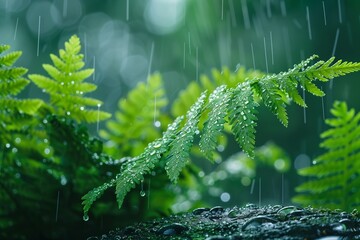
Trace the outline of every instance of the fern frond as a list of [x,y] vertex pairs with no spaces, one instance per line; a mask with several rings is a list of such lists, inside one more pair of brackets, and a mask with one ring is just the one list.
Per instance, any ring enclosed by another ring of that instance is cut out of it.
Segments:
[[[327,124],[332,127],[321,134],[324,139],[320,146],[328,151],[315,159],[315,165],[299,170],[300,175],[312,177],[313,178],[297,187],[296,191],[302,193],[299,197],[295,197],[292,201],[302,204],[306,204],[312,201],[319,201],[311,195],[304,197],[304,193],[317,194],[324,200],[324,204],[329,203],[334,204],[332,199],[336,198],[338,202],[336,206],[345,210],[351,210],[351,208],[360,208],[360,205],[356,199],[360,198],[359,191],[354,189],[360,189],[360,182],[357,180],[359,176],[360,156],[360,113],[355,114],[353,109],[348,110],[347,106],[345,102],[335,102],[331,112],[334,118],[325,120]],[[327,196],[328,192],[337,189],[339,194],[330,199]]]
[[65,44],[65,50],[59,50],[59,57],[53,54],[49,55],[54,65],[47,64],[43,64],[43,67],[49,76],[47,77],[37,74],[32,74],[28,76],[38,87],[49,94],[52,105],[50,108],[56,114],[62,116],[71,114],[74,119],[79,122],[81,121],[94,122],[110,118],[111,114],[101,111],[92,110],[85,107],[98,106],[102,104],[102,102],[96,99],[82,96],[85,93],[93,92],[97,87],[96,85],[82,82],[87,78],[90,77],[94,70],[92,69],[82,69],[85,64],[83,61],[83,55],[79,53],[81,49],[80,41],[78,37],[74,35]]
[[275,85],[277,84],[271,80],[273,79],[266,79],[266,78],[254,84],[253,86],[258,95],[261,96],[265,106],[269,108],[273,114],[277,116],[277,117],[284,126],[288,126],[288,119],[286,111],[286,100],[282,97],[282,93],[280,89]]
[[252,91],[248,83],[242,83],[233,91],[233,95],[227,110],[229,114],[229,122],[237,141],[244,151],[246,153],[251,157],[254,157],[255,131],[256,123],[257,119],[256,115],[257,113],[256,108],[258,105],[254,100]]
[[204,124],[203,132],[201,136],[201,139],[199,143],[200,149],[209,160],[213,160],[213,152],[217,144],[218,138],[219,138],[224,127],[225,122],[225,118],[227,114],[226,110],[228,106],[231,96],[231,92],[227,89],[226,85],[222,85],[214,90],[214,91],[209,97],[209,102],[206,108],[210,110],[208,116],[208,120]]
[[[5,66],[9,67],[13,65],[22,54],[23,53],[19,51],[15,51],[7,54],[3,56],[0,56],[0,66]],[[0,52],[1,54],[1,50]]]
[[11,95],[16,95],[22,91],[29,83],[29,81],[23,78],[18,78],[17,81],[12,81],[0,82],[0,96],[5,97]]
[[166,166],[165,168],[169,177],[172,182],[176,183],[179,175],[181,171],[185,166],[189,160],[190,150],[194,140],[194,136],[198,130],[198,125],[205,101],[206,97],[206,92],[204,92],[198,99],[196,103],[191,107],[187,114],[187,118],[184,126],[171,144]]
[[235,88],[239,84],[244,82],[248,79],[255,79],[264,76],[264,73],[256,70],[247,70],[243,67],[241,67],[235,72],[231,72],[228,68],[224,67],[221,71],[214,69],[212,71],[212,80],[208,77],[204,75],[200,76],[200,82],[192,82],[188,85],[186,89],[180,92],[179,96],[174,102],[171,109],[172,115],[175,116],[185,115],[187,110],[194,104],[203,91],[213,92],[215,88],[224,85],[230,88]]
[[169,145],[173,140],[177,134],[180,124],[183,120],[183,117],[178,117],[173,123],[169,125],[167,131],[164,133],[162,138],[160,138],[149,144],[142,154],[137,157],[130,159],[123,163],[119,174],[117,174],[116,178],[105,184],[97,188],[92,190],[83,196],[83,205],[84,214],[86,215],[94,201],[100,197],[103,193],[108,188],[116,185],[116,195],[119,208],[120,208],[127,193],[133,188],[142,180],[144,175],[149,173],[158,163],[165,153],[169,147]]
[[[106,125],[107,129],[99,131],[101,136],[109,141],[109,145],[116,146],[116,152],[113,152],[113,147],[106,150],[116,156],[120,154],[124,155],[133,156],[139,155],[144,149],[148,143],[160,137],[162,128],[154,125],[157,119],[163,127],[168,124],[165,114],[160,114],[163,109],[168,103],[162,79],[160,73],[156,73],[151,75],[146,83],[144,82],[138,84],[133,90],[129,92],[126,98],[119,100],[118,105],[118,109],[115,114],[115,119],[107,122]],[[121,148],[121,152],[117,150]],[[131,147],[129,144],[131,141]]]

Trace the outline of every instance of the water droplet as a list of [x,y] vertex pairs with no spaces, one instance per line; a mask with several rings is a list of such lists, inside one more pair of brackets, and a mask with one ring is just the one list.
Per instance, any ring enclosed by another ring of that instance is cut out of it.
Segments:
[[159,144],[154,145],[154,148],[160,148],[161,147],[161,143],[157,143]]
[[50,149],[49,148],[45,148],[44,151],[44,152],[46,155],[50,154]]
[[154,124],[155,127],[159,128],[161,126],[161,122],[159,121],[155,121]]
[[147,196],[146,195],[146,192],[143,190],[140,191],[140,196],[143,197]]
[[21,141],[21,138],[17,137],[16,139],[15,137],[15,141],[18,145]]
[[[74,85],[76,83],[73,81],[71,81],[71,84]],[[69,75],[70,75],[70,74],[69,73]]]
[[158,231],[158,234],[167,235],[165,236],[170,236],[179,234],[184,231],[188,230],[188,227],[185,226],[181,224],[177,223],[175,223],[161,227]]
[[72,114],[68,111],[65,113],[68,115]]
[[84,221],[88,221],[89,220],[89,216],[86,214],[84,214],[83,219]]
[[210,209],[211,214],[212,213],[216,212],[220,212],[224,211],[224,208],[220,206],[216,206]]
[[236,210],[235,209],[231,210],[228,214],[229,219],[230,218],[234,218],[237,217],[239,212]]
[[275,223],[279,221],[274,218],[273,218],[265,216],[257,216],[255,217],[254,217],[245,222],[242,228],[243,231],[247,230],[251,228],[255,228],[262,224],[267,223]]
[[209,211],[209,208],[197,208],[195,209],[191,212],[195,215],[200,215],[204,212]]
[[282,208],[277,211],[277,213],[282,215],[286,215],[292,212],[293,211],[297,210],[297,207],[295,206],[286,206]]
[[16,148],[12,148],[12,153],[17,153],[18,151],[18,149]]
[[80,110],[83,111],[84,109],[83,105],[82,107],[81,105]]
[[64,82],[61,82],[61,85],[64,85]]
[[10,143],[6,143],[5,146],[6,148],[10,148],[11,146],[11,144]]
[[61,185],[66,185],[67,184],[67,180],[65,176],[62,175],[60,181]]

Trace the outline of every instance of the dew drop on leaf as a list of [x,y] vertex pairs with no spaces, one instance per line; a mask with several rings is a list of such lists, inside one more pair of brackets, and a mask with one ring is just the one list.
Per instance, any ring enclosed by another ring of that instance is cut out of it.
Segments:
[[86,214],[84,214],[83,219],[84,221],[88,221],[89,220],[89,216]]
[[140,190],[140,195],[141,197],[145,197],[146,193],[146,192],[142,190],[141,192]]

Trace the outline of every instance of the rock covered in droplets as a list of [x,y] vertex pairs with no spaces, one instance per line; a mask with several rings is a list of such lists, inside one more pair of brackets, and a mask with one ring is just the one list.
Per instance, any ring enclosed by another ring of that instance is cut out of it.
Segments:
[[360,214],[356,211],[349,213],[337,211],[323,210],[318,210],[310,208],[301,208],[293,206],[279,206],[281,205],[258,207],[253,204],[249,204],[244,207],[224,208],[219,206],[211,208],[199,208],[187,213],[170,216],[132,225],[122,229],[111,230],[108,234],[87,239],[117,240],[126,239],[132,240],[151,239],[198,240],[203,239],[210,240],[275,239],[284,239],[288,240],[293,239],[360,239]]

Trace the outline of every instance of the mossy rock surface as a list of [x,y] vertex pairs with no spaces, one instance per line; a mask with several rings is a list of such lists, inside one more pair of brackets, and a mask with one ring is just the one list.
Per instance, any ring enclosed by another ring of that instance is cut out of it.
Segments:
[[91,237],[87,240],[110,240],[131,239],[135,240],[144,239],[164,239],[198,240],[202,239],[211,240],[263,239],[320,239],[324,240],[343,239],[360,239],[360,213],[355,210],[351,213],[336,211],[309,208],[300,208],[293,206],[281,206],[279,205],[258,207],[252,204],[249,204],[244,207],[224,208],[220,207],[208,208],[200,208],[188,213],[179,214],[146,222],[138,223],[122,229],[113,230],[108,233],[98,237]]

